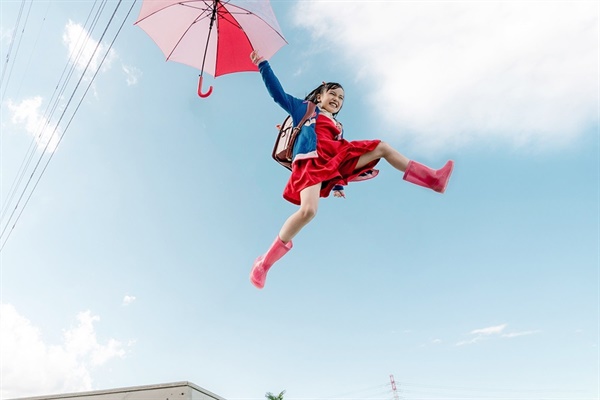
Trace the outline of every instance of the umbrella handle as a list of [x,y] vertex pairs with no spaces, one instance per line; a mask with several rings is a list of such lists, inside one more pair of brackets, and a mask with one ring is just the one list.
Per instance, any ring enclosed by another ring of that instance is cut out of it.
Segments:
[[201,76],[199,77],[198,90],[198,94],[201,98],[205,98],[211,95],[213,88],[212,86],[209,86],[209,88],[206,93],[202,93],[202,90],[203,76]]

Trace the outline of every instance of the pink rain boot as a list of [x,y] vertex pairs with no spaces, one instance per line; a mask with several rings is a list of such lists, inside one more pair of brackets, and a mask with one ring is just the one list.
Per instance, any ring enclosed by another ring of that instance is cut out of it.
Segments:
[[444,193],[454,166],[454,162],[451,160],[447,162],[444,166],[438,170],[434,170],[422,164],[411,160],[408,164],[406,171],[405,171],[403,179],[407,181],[433,190],[440,193]]
[[265,254],[257,258],[254,263],[250,275],[250,279],[252,284],[259,289],[263,288],[265,284],[267,273],[273,264],[285,255],[293,246],[292,242],[284,243],[278,236]]

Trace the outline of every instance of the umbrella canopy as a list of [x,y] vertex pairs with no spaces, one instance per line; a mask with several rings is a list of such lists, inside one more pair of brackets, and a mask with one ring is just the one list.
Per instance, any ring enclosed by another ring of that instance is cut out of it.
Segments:
[[257,67],[251,61],[249,57],[252,50],[256,50],[264,57],[268,59],[286,43],[272,9],[268,0],[144,0],[136,24],[150,36],[162,51],[167,60],[175,61],[200,69],[201,73],[205,72],[215,77],[229,73],[245,71],[256,71]]

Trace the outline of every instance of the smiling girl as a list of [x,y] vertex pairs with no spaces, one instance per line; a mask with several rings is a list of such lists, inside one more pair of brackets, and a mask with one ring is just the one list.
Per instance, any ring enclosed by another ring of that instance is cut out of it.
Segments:
[[453,161],[448,161],[440,170],[434,170],[409,159],[384,142],[377,140],[348,141],[344,139],[342,126],[336,118],[344,103],[344,90],[340,84],[332,82],[322,84],[315,89],[303,100],[294,97],[286,93],[266,60],[255,51],[250,54],[251,59],[258,67],[267,89],[273,100],[292,116],[294,127],[298,124],[305,115],[309,102],[315,103],[317,107],[298,135],[293,150],[292,172],[283,192],[283,197],[294,204],[299,205],[299,209],[286,220],[274,242],[265,254],[256,259],[250,274],[250,279],[253,285],[260,289],[264,287],[267,274],[272,265],[287,253],[293,246],[292,239],[315,217],[320,197],[328,197],[332,190],[335,197],[345,197],[342,187],[350,182],[374,178],[379,173],[374,167],[382,158],[399,171],[404,172],[403,180],[429,188],[440,193],[444,192],[453,168]]

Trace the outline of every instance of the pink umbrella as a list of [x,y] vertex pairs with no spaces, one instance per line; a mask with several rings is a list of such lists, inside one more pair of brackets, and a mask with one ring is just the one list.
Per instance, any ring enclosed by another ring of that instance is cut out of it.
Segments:
[[268,0],[144,0],[136,24],[140,27],[152,38],[168,59],[201,69],[198,90],[199,97],[208,97],[212,91],[212,85],[206,93],[202,93],[202,73],[206,72],[216,77],[229,73],[245,71],[257,71],[257,67],[251,62],[249,55],[255,49],[264,57],[268,59],[286,43],[272,9]]

